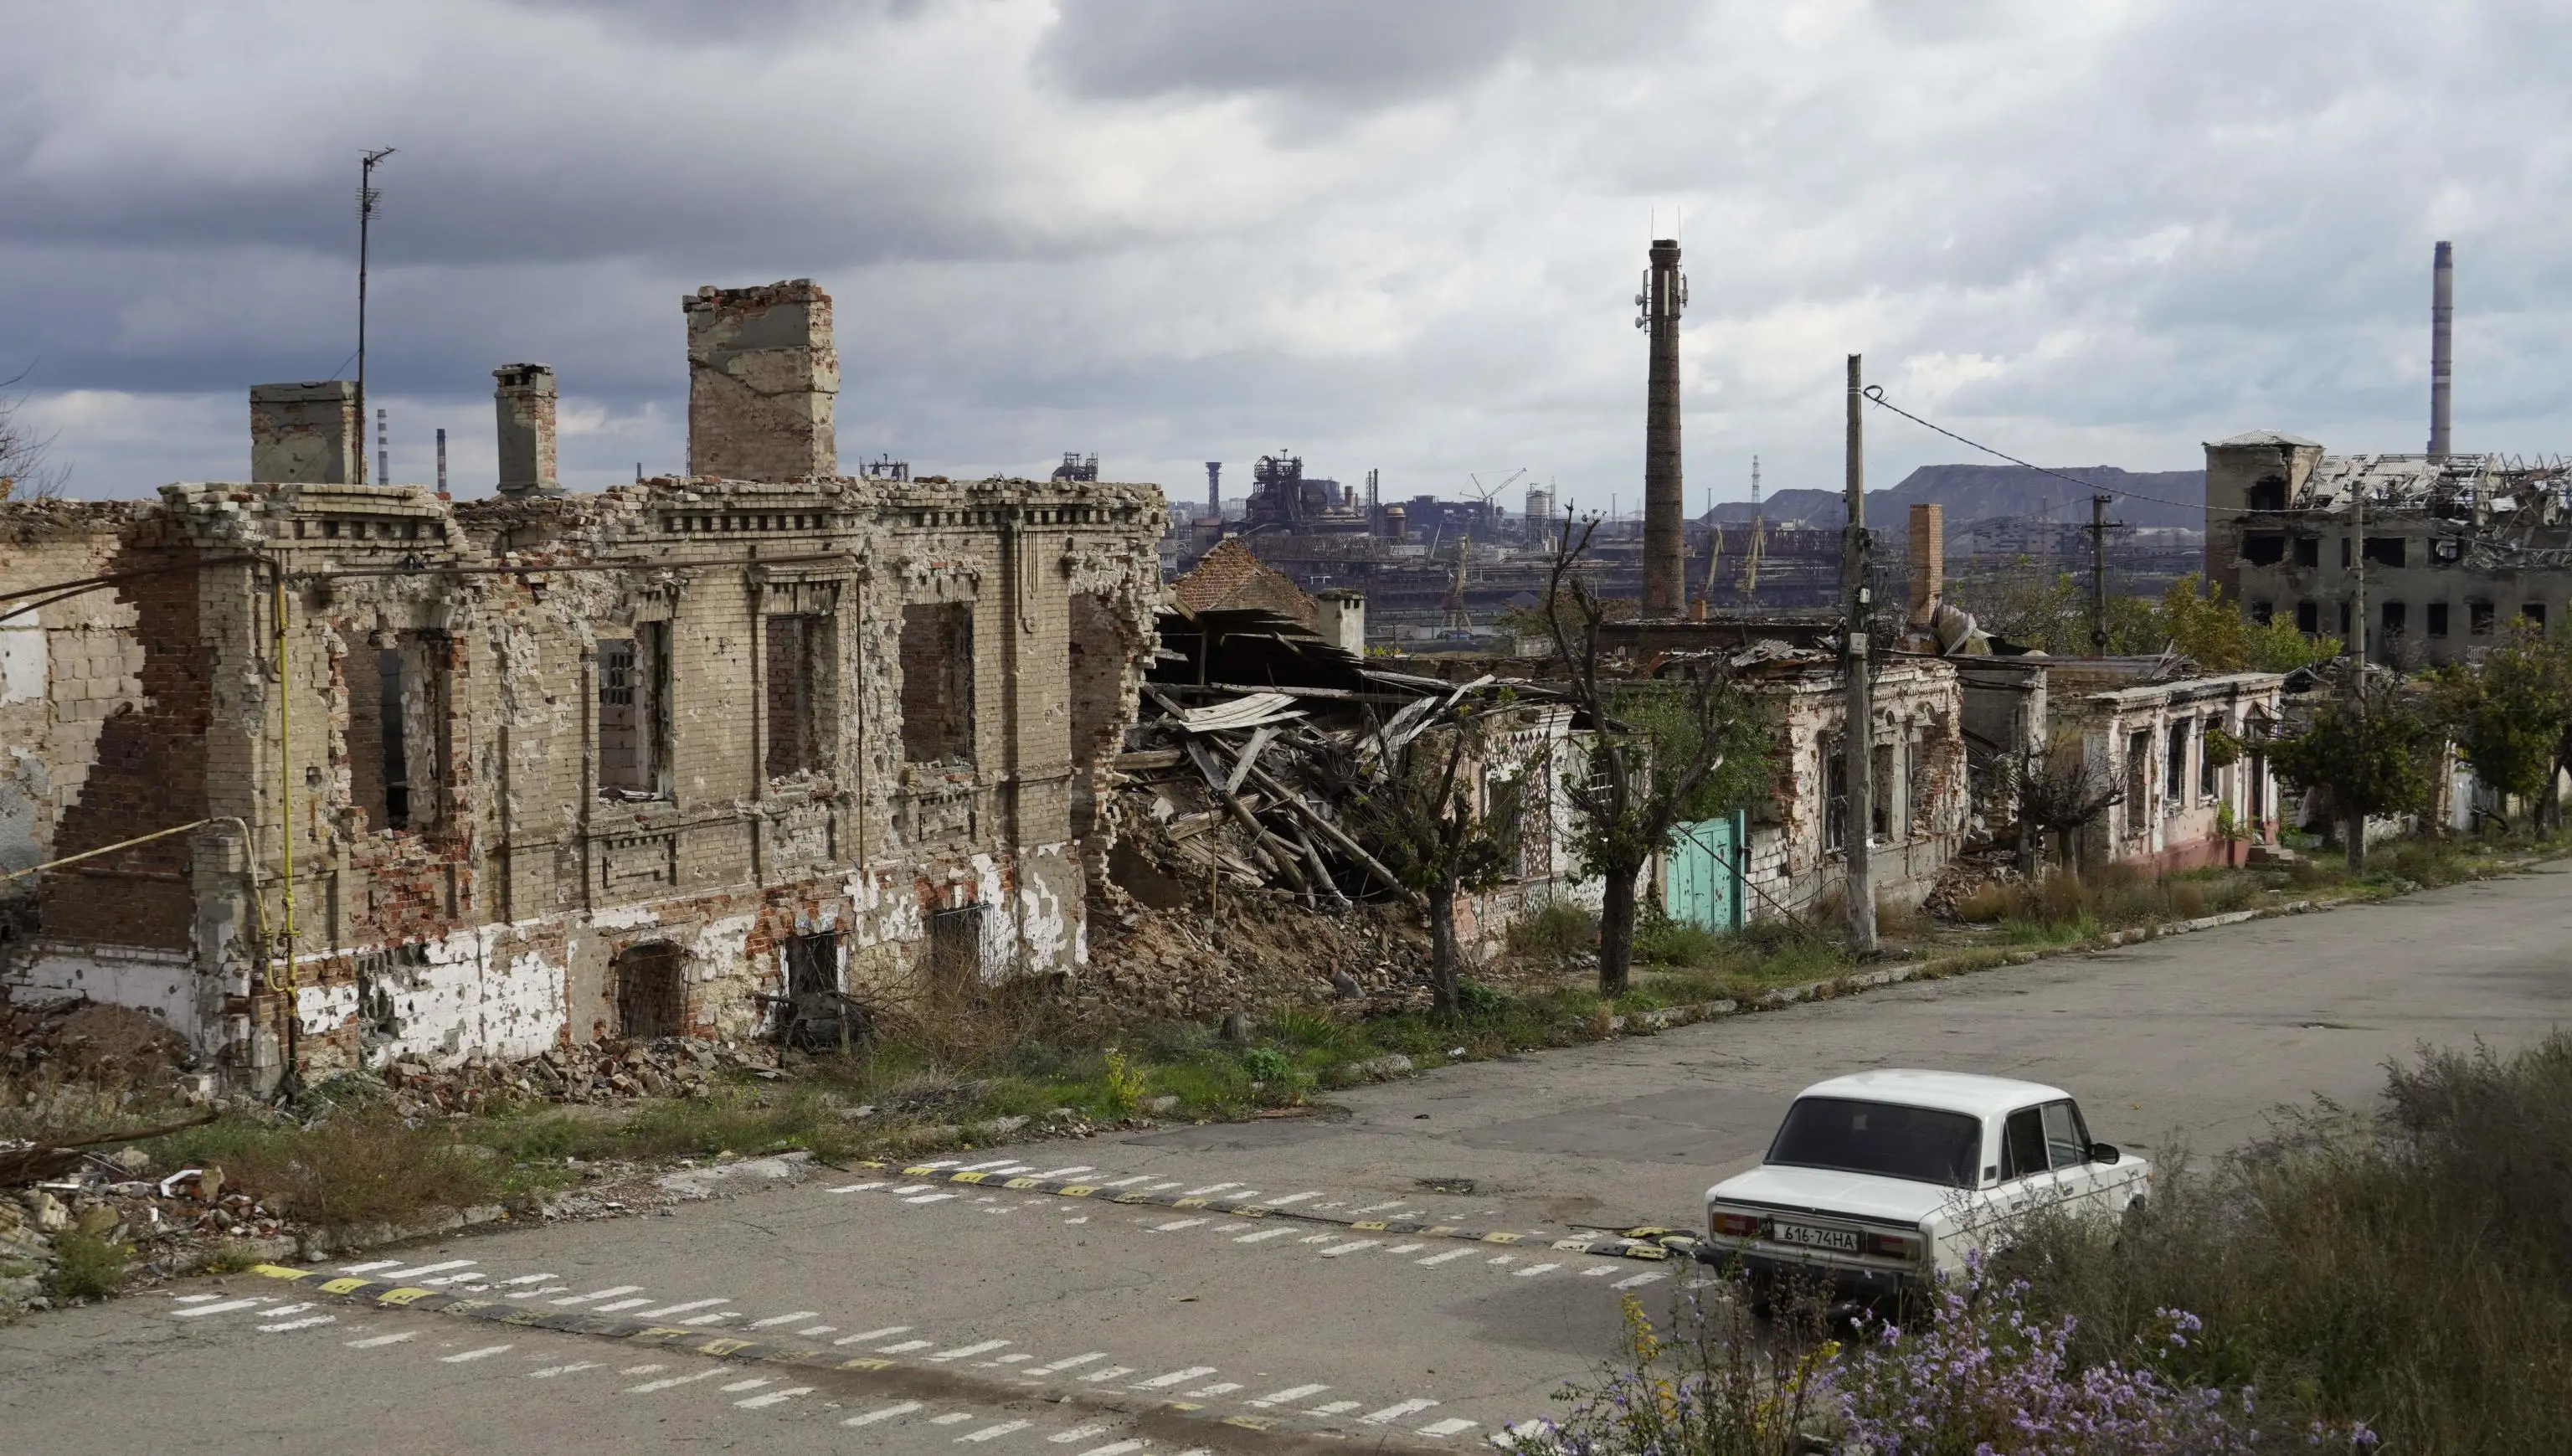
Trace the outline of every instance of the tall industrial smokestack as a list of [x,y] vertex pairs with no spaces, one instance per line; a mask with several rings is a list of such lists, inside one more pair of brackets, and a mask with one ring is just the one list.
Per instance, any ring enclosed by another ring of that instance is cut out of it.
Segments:
[[2435,244],[2433,271],[2431,392],[2431,422],[2426,454],[2433,460],[2443,460],[2450,452],[2450,417],[2452,369],[2453,264],[2451,242],[2441,241]]
[[1208,484],[1208,510],[1210,516],[1219,519],[1221,515],[1221,502],[1220,481],[1221,461],[1205,461]]
[[1678,321],[1686,301],[1685,281],[1679,270],[1680,249],[1675,239],[1652,242],[1642,293],[1637,296],[1637,327],[1645,330],[1649,341],[1644,495],[1643,616],[1668,617],[1679,615],[1684,599],[1684,513],[1679,392]]

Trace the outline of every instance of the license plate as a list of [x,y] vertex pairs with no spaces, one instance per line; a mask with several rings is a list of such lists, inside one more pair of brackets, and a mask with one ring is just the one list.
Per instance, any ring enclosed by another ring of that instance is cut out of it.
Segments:
[[1772,1241],[1854,1254],[1861,1249],[1860,1234],[1854,1230],[1818,1227],[1781,1221],[1772,1223]]

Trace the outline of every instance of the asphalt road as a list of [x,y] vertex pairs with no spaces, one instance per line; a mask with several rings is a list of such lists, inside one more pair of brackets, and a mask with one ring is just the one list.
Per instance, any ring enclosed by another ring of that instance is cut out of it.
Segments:
[[[2097,1135],[2159,1153],[2177,1137],[2203,1152],[2257,1134],[2269,1108],[2318,1094],[2361,1104],[2381,1083],[2381,1064],[2423,1045],[2515,1047],[2572,1020],[2572,898],[2560,870],[1692,1027],[1648,1038],[1457,1068],[1337,1095],[1340,1113],[1001,1147],[962,1158],[1005,1173],[1079,1171],[1088,1199],[821,1170],[793,1185],[690,1203],[669,1216],[555,1225],[440,1242],[328,1266],[531,1308],[599,1309],[753,1339],[787,1339],[953,1377],[931,1396],[598,1338],[349,1304],[252,1276],[200,1281],[0,1329],[0,1426],[29,1449],[501,1451],[748,1448],[1178,1456],[1194,1447],[1278,1450],[1281,1438],[1214,1422],[1220,1416],[1461,1451],[1550,1408],[1552,1392],[1612,1349],[1621,1292],[1661,1308],[1695,1276],[1685,1267],[1555,1251],[1550,1241],[1581,1225],[1693,1224],[1702,1187],[1756,1158],[1787,1099],[1809,1082],[1857,1068],[1909,1065],[2050,1081],[2081,1097]],[[1119,1187],[1520,1232],[1523,1242],[1500,1245],[1110,1202]],[[1133,1406],[1161,1396],[1202,1408],[1192,1429],[1082,1405],[1119,1396]]]

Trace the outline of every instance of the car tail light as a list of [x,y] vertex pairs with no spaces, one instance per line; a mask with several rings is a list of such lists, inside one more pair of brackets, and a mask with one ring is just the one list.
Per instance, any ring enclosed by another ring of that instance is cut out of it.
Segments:
[[1763,1221],[1759,1215],[1736,1212],[1712,1212],[1709,1217],[1709,1229],[1713,1235],[1747,1238],[1757,1238],[1763,1230]]
[[1914,1260],[1918,1258],[1922,1242],[1917,1234],[1886,1232],[1869,1232],[1866,1238],[1866,1250],[1872,1256],[1902,1260]]

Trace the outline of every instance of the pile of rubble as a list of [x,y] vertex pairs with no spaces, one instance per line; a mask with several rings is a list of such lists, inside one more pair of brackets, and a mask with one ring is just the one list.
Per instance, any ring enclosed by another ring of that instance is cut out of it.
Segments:
[[130,1007],[95,1003],[76,997],[17,1003],[0,992],[0,1077],[26,1088],[75,1083],[95,1087],[181,1091],[198,1100],[211,1093],[214,1080],[200,1069],[190,1045],[159,1018]]
[[730,1043],[691,1038],[670,1038],[647,1042],[616,1042],[553,1048],[534,1058],[514,1062],[472,1054],[454,1065],[441,1067],[414,1058],[392,1062],[378,1074],[395,1111],[405,1116],[468,1114],[526,1099],[600,1104],[653,1096],[706,1096],[720,1081],[740,1072],[771,1081],[782,1076],[780,1049],[764,1043]]
[[156,1169],[145,1152],[129,1147],[110,1153],[85,1154],[72,1169],[0,1195],[0,1307],[49,1307],[48,1281],[67,1238],[84,1237],[126,1247],[135,1273],[146,1278],[199,1269],[220,1250],[245,1245],[262,1254],[284,1253],[294,1234],[280,1213],[245,1192],[227,1189],[220,1167]]

